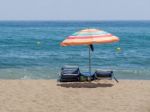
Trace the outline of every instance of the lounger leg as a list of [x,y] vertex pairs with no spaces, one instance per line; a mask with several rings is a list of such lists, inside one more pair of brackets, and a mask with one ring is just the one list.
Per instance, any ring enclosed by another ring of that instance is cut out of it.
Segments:
[[113,77],[118,84],[119,82],[115,76],[114,75],[113,73]]
[[118,83],[120,82],[116,79],[115,75],[114,78],[117,83]]

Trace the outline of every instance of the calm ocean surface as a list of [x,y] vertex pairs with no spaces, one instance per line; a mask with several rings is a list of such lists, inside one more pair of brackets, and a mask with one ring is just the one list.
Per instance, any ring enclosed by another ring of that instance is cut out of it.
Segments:
[[[82,71],[88,71],[88,47],[86,46],[60,47],[59,44],[62,41],[68,36],[77,31],[86,28],[95,28],[102,29],[115,35],[120,37],[120,42],[111,44],[100,44],[94,45],[95,50],[92,54],[92,69],[93,71],[98,68],[103,69],[113,69],[116,76],[121,79],[150,79],[150,21],[119,21],[97,22],[56,22],[41,21],[36,22],[32,21],[0,21],[0,79],[55,79],[59,76],[57,74],[60,70],[63,65],[78,65]],[[116,48],[120,47],[122,51],[118,52]]]

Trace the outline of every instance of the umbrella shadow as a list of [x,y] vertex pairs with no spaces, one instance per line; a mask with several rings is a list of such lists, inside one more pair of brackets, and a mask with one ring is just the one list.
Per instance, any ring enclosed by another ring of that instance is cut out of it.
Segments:
[[109,83],[100,83],[86,82],[71,82],[67,83],[61,83],[56,85],[59,86],[67,88],[96,88],[101,87],[105,88],[106,87],[110,87],[115,86],[113,84]]

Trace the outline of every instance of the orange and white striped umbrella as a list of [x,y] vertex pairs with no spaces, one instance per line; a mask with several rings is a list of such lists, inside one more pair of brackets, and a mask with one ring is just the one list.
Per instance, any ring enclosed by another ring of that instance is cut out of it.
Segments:
[[119,38],[109,33],[102,30],[94,29],[85,29],[83,30],[82,30],[78,32],[76,32],[72,35],[68,37],[61,43],[61,46],[66,46],[81,45],[88,45],[95,44],[110,43],[119,41]]
[[89,47],[89,75],[93,75],[91,73],[91,57],[90,48],[93,52],[94,49],[92,44],[97,44],[110,43],[119,41],[119,38],[107,32],[101,30],[95,29],[85,29],[83,30],[82,30],[78,32],[77,32],[70,36],[62,42],[61,41],[61,46],[66,46],[81,45],[88,45]]

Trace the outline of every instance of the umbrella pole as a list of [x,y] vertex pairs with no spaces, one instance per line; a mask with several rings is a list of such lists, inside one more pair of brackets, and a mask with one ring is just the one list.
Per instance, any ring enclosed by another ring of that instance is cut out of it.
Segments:
[[90,45],[89,47],[89,72],[91,76],[91,54]]

